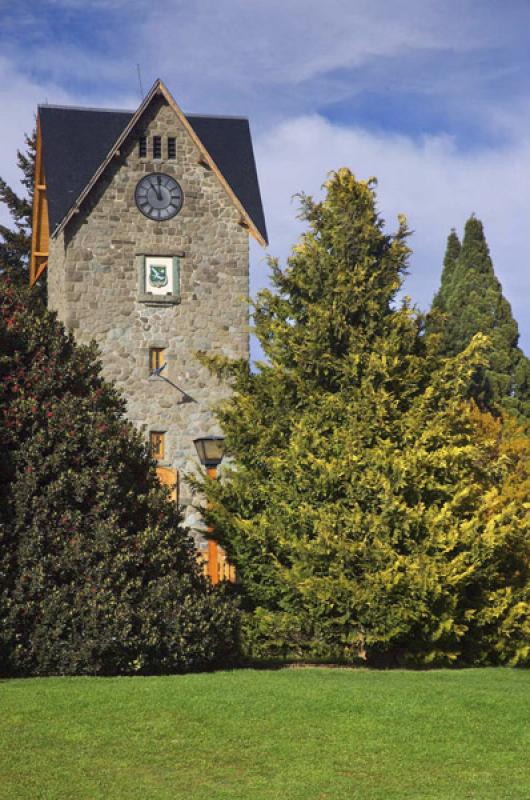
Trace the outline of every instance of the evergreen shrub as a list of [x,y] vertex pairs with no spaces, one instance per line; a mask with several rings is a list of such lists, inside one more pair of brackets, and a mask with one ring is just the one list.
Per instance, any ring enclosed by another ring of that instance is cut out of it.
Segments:
[[124,402],[113,387],[103,380],[94,347],[77,346],[51,313],[40,307],[34,293],[16,287],[6,276],[0,282],[0,671],[5,675],[166,673],[202,669],[228,663],[237,654],[238,612],[224,588],[213,588],[200,572],[191,540],[182,526],[178,510],[156,478],[155,467],[140,436],[124,418]]

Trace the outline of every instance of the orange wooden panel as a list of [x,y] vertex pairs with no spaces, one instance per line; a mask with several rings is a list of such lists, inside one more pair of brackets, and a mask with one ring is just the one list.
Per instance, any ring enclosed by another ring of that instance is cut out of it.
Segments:
[[30,263],[30,286],[34,284],[47,267],[49,242],[49,228],[48,205],[42,155],[42,139],[39,118],[37,124],[35,175],[35,185],[32,214],[32,243]]
[[164,432],[156,431],[151,431],[149,434],[149,446],[152,457],[156,460],[163,460],[165,455],[165,436]]
[[[197,550],[197,559],[202,568],[203,574],[207,577],[214,583],[222,581],[229,581],[233,583],[236,581],[236,571],[234,566],[230,564],[223,549],[217,544],[216,550],[208,546],[206,550]],[[212,576],[217,574],[217,580],[214,580]],[[215,558],[215,563],[212,562]]]
[[216,542],[212,540],[208,540],[208,570],[211,581],[214,585],[219,582],[218,555],[218,546]]
[[149,349],[150,372],[152,372],[157,369],[161,367],[163,363],[163,358],[164,348],[154,347]]
[[49,230],[48,207],[48,203],[46,189],[42,190],[39,190],[39,222],[37,234],[38,244],[38,250],[47,256],[49,247]]
[[167,467],[157,467],[156,471],[160,482],[171,490],[171,500],[178,503],[178,473],[175,469]]

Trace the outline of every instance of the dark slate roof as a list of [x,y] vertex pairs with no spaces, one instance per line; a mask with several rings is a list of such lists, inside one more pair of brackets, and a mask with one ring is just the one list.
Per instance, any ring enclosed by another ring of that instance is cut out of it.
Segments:
[[[62,221],[107,155],[132,117],[133,112],[52,106],[39,106],[44,168],[46,180],[50,229],[52,233]],[[189,115],[187,119],[264,239],[268,240],[256,169],[248,120],[242,118]]]
[[50,233],[54,231],[61,222],[81,192],[86,186],[131,118],[131,112],[109,111],[51,106],[40,106],[39,113],[42,137],[42,150],[47,192]]
[[267,242],[267,233],[252,145],[249,123],[247,119],[225,117],[211,117],[195,115],[187,115],[188,120],[208,152],[263,237]]

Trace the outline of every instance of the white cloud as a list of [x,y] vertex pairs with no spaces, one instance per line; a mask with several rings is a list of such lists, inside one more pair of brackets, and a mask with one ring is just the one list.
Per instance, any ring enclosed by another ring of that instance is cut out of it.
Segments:
[[[503,36],[501,25],[493,29],[485,21],[488,14],[478,15],[468,0],[442,5],[432,0],[404,0],[397,6],[385,0],[259,0],[228,0],[215,4],[206,0],[184,3],[178,0],[153,5],[134,36],[135,57],[149,77],[169,76],[176,95],[186,105],[205,98],[210,110],[212,101],[238,101],[243,112],[251,108],[254,116],[265,102],[268,115],[282,114],[286,107],[300,112],[315,109],[315,104],[328,103],[366,88],[375,76],[365,74],[363,69],[375,70],[378,86],[392,84],[404,68],[406,81],[420,81],[426,77],[426,64],[422,62],[422,70],[414,72],[409,63],[396,65],[396,59],[431,59],[438,53],[446,52],[448,62],[459,54],[476,52],[492,43],[500,46]],[[441,79],[439,74],[430,82],[424,81],[423,89],[439,87]]]
[[184,69],[197,69],[197,39],[200,34],[202,57],[201,69],[214,70],[217,75],[235,71],[237,78],[291,82],[296,84],[327,71],[359,65],[370,59],[395,55],[415,49],[437,49],[470,50],[484,44],[489,37],[483,29],[480,17],[473,15],[473,26],[465,13],[468,3],[460,3],[460,15],[451,15],[437,3],[424,0],[403,0],[398,8],[389,6],[387,0],[306,0],[226,0],[218,5],[202,0],[185,6],[180,1],[153,6],[144,29],[148,46],[155,43],[172,65],[179,62]]
[[[496,271],[520,325],[522,346],[530,353],[530,312],[527,305],[530,292],[530,272],[527,260],[530,216],[530,137],[523,127],[521,136],[502,149],[486,150],[473,154],[460,152],[449,137],[427,137],[420,142],[401,136],[376,135],[361,129],[335,126],[317,116],[305,116],[284,122],[259,138],[256,143],[256,154],[269,231],[270,253],[285,260],[301,229],[301,223],[296,220],[297,205],[291,201],[292,194],[301,191],[318,196],[329,170],[347,166],[361,179],[377,175],[379,206],[390,230],[395,230],[397,213],[405,213],[414,232],[410,242],[414,252],[411,261],[411,271],[404,290],[424,308],[428,307],[439,281],[447,234],[454,225],[461,236],[466,219],[474,212],[484,223]],[[266,282],[266,268],[255,249],[253,289]]]
[[127,7],[133,5],[132,0],[48,0],[48,4],[53,8],[62,8],[68,10],[99,10],[103,11]]
[[[379,179],[380,207],[392,230],[397,212],[405,211],[414,230],[412,272],[405,289],[425,308],[437,286],[447,231],[454,225],[461,231],[465,220],[473,210],[484,221],[497,272],[521,326],[525,348],[530,351],[530,316],[525,301],[530,289],[525,259],[529,213],[530,139],[524,135],[530,115],[520,97],[508,113],[502,97],[486,102],[479,91],[507,67],[487,49],[496,45],[500,50],[524,28],[525,9],[505,15],[496,2],[484,0],[477,15],[476,0],[403,0],[397,7],[386,0],[228,0],[216,4],[206,0],[166,0],[157,4],[143,0],[54,0],[41,3],[8,4],[0,0],[5,48],[0,59],[1,150],[0,174],[12,183],[18,179],[14,154],[31,128],[37,104],[42,101],[130,108],[137,104],[136,62],[141,62],[145,89],[157,75],[163,78],[186,111],[250,113],[271,243],[270,252],[285,258],[300,230],[292,195],[301,190],[317,194],[329,170],[348,164],[361,178],[375,173]],[[312,112],[326,103],[393,86],[433,102],[458,105],[462,117],[501,131],[511,143],[500,148],[463,153],[449,137],[425,137],[422,141],[331,124]],[[266,271],[262,253],[253,250],[254,287],[264,283]],[[135,12],[123,16],[123,25],[115,29],[121,5]],[[98,20],[94,30],[88,28],[87,19]]]
[[[0,156],[0,176],[16,189],[20,188],[20,174],[16,164],[16,151],[24,148],[24,134],[33,132],[38,104],[48,103],[72,105],[82,104],[91,105],[82,95],[69,92],[53,81],[38,81],[17,70],[12,62],[0,55],[0,108],[2,112],[0,119],[0,137],[2,144]],[[139,98],[128,95],[108,96],[102,90],[100,102],[101,106],[114,106],[124,108],[135,108]],[[0,220],[4,223],[9,220],[4,207],[0,207]]]
[[[209,0],[167,0],[155,4],[147,0],[45,0],[37,4],[22,0],[2,13],[3,50],[27,72],[59,85],[83,87],[84,94],[97,93],[106,82],[136,90],[136,64],[140,62],[146,86],[159,76],[166,80],[183,106],[190,110],[247,113],[278,120],[287,113],[303,113],[372,87],[403,82],[416,85],[417,91],[441,93],[452,79],[454,58],[476,53],[493,42],[499,47],[502,42],[502,26],[486,25],[487,14],[476,15],[469,0],[441,5],[433,0],[402,0],[398,8],[383,0],[236,0],[213,3]],[[435,62],[438,54],[446,54],[446,65],[441,72]],[[477,78],[473,70],[466,71],[465,80],[474,84]],[[418,58],[422,69],[413,69]],[[452,4],[459,13],[449,13]]]
[[15,71],[7,60],[0,56],[0,107],[2,111],[0,126],[0,133],[2,144],[2,162],[0,166],[0,175],[9,182],[18,180],[18,173],[15,162],[17,149],[23,144],[23,132],[30,133],[34,125],[34,119],[37,103],[44,102],[46,89],[39,86]]
[[[16,71],[8,60],[0,56],[0,107],[2,111],[0,125],[0,139],[2,143],[0,158],[0,176],[17,191],[21,190],[19,179],[20,174],[16,164],[16,153],[18,149],[24,149],[24,133],[30,134],[34,127],[36,110],[39,103],[45,102],[48,92],[53,91],[54,96],[58,98],[57,102],[62,102],[66,95],[63,90],[57,87],[40,85]],[[4,224],[10,224],[9,216],[5,207],[0,205],[0,222]]]

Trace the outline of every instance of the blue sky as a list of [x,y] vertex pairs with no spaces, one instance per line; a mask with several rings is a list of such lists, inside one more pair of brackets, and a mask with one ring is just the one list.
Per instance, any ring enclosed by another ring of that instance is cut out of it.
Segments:
[[[525,0],[403,0],[399,4],[378,0],[173,0],[36,0],[0,1],[0,175],[15,182],[14,154],[39,102],[134,108],[140,100],[136,65],[140,63],[144,89],[160,76],[186,112],[242,114],[250,117],[270,239],[269,252],[284,261],[300,230],[292,195],[301,190],[317,195],[328,171],[346,165],[360,177],[378,176],[380,209],[392,230],[398,212],[405,212],[413,229],[411,269],[405,288],[420,307],[427,308],[438,284],[446,236],[452,225],[460,232],[471,212],[483,220],[497,272],[520,326],[522,347],[530,354],[530,276],[527,239],[530,223],[530,4]],[[254,290],[266,281],[267,268],[258,246],[252,248],[252,283]]]

